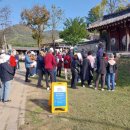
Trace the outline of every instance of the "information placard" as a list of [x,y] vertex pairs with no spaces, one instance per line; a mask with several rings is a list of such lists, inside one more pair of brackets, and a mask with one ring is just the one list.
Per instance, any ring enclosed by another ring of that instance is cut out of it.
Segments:
[[52,85],[51,94],[50,98],[52,99],[50,99],[51,105],[51,109],[52,113],[61,112],[67,112],[68,110],[68,98],[67,83],[65,82],[53,82]]
[[64,86],[55,86],[54,89],[54,107],[62,106],[66,106],[66,87]]

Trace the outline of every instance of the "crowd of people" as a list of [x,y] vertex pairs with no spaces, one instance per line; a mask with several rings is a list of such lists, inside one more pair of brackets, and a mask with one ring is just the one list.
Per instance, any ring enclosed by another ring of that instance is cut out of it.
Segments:
[[[38,87],[42,87],[43,74],[46,84],[47,91],[48,90],[50,90],[51,84],[48,84],[50,80],[50,83],[55,82],[57,82],[57,77],[61,77],[61,73],[63,69],[64,74],[63,75],[66,81],[70,80],[71,82],[71,88],[76,89],[78,88],[77,85],[78,82],[81,82],[81,86],[84,87],[88,86],[89,87],[93,87],[93,83],[96,91],[98,88],[100,82],[101,84],[101,90],[104,91],[104,87],[106,83],[107,87],[107,88],[110,92],[110,90],[114,91],[116,82],[115,79],[117,71],[116,55],[114,54],[110,54],[109,56],[104,52],[102,44],[99,44],[97,52],[95,57],[91,51],[86,52],[83,48],[81,52],[76,51],[75,53],[73,49],[73,48],[68,49],[60,51],[54,51],[52,47],[46,51],[47,50],[41,50],[37,56],[36,55],[34,59],[31,59],[32,55],[31,51],[28,51],[25,56],[25,61],[26,71],[25,82],[30,82],[29,78],[31,74],[32,69],[36,68],[35,69],[35,74],[39,75],[38,76],[37,88]],[[93,78],[96,73],[95,79]],[[35,60],[35,66],[33,65]],[[87,81],[87,86],[86,84]]]
[[[42,80],[45,80],[47,90],[50,90],[51,84],[53,82],[57,82],[57,77],[59,77],[63,76],[66,81],[70,80],[71,82],[71,88],[75,89],[79,88],[77,87],[77,83],[80,82],[82,87],[94,87],[96,91],[97,90],[100,82],[101,84],[101,90],[104,91],[104,88],[106,84],[107,86],[108,91],[113,91],[115,90],[117,71],[117,59],[115,54],[110,54],[109,56],[104,52],[102,44],[99,44],[96,56],[93,56],[92,52],[90,51],[86,52],[83,48],[81,52],[76,51],[75,53],[73,49],[73,48],[68,49],[60,51],[55,51],[51,48],[47,50],[40,50],[38,56],[35,52],[31,51],[27,51],[25,55],[25,60],[24,58],[26,71],[25,78],[25,82],[30,82],[29,78],[38,75],[37,87],[43,87],[42,84]],[[0,78],[1,82],[0,85],[1,89],[0,94],[0,100],[3,102],[8,102],[9,100],[9,95],[11,86],[11,82],[13,79],[15,75],[16,69],[20,69],[19,60],[19,56],[15,49],[8,51],[7,55],[4,50],[1,51],[0,58]],[[96,78],[94,78],[94,75],[96,75]]]

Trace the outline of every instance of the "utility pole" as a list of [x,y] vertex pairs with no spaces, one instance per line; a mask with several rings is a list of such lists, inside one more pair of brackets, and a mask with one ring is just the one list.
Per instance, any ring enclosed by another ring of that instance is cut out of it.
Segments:
[[[5,32],[6,25],[3,23],[0,24],[2,26],[3,36],[3,42],[5,51],[7,54],[7,43],[6,39]],[[5,27],[4,28],[4,26],[5,26]]]

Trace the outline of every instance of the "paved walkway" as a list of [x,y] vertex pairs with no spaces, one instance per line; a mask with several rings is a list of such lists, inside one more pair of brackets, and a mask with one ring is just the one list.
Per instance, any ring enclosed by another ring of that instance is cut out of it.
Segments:
[[24,83],[24,70],[17,72],[15,77],[13,81],[12,80],[11,91],[10,96],[11,102],[5,103],[0,102],[0,130],[18,130],[18,126],[24,124],[25,107],[26,98],[26,94],[27,92],[26,88],[28,85]]

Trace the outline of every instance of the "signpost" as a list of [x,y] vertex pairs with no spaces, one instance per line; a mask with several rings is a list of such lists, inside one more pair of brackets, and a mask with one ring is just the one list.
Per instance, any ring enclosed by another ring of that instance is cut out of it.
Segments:
[[68,110],[68,98],[67,83],[65,82],[54,82],[53,81],[50,95],[50,99],[49,103],[51,106],[51,111],[52,113],[67,112]]

